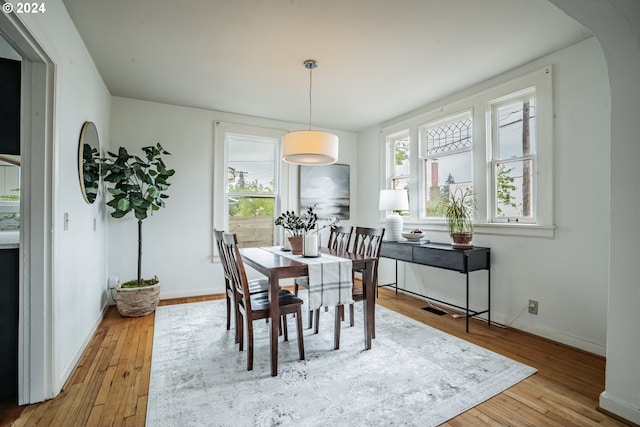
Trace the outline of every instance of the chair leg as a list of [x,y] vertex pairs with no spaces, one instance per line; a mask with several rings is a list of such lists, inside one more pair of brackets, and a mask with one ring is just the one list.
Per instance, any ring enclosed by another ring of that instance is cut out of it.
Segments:
[[314,334],[318,334],[319,330],[319,320],[320,310],[319,308],[315,310],[314,311],[315,321]]
[[371,319],[371,321],[373,325],[372,339],[375,339],[375,317],[374,315]]
[[334,349],[337,350],[339,349],[340,338],[341,326],[341,320],[344,314],[344,305],[340,304],[335,307],[335,315],[334,338]]
[[313,325],[313,316],[314,310],[309,310],[308,313],[308,328],[311,329]]
[[247,363],[247,370],[250,371],[253,369],[253,349],[254,351],[253,344],[253,333],[252,320],[247,319],[247,342],[248,346]]
[[237,344],[240,342],[241,338],[238,331],[240,326],[241,326],[242,321],[242,317],[238,306],[236,303],[235,297],[234,295],[233,302],[235,321],[236,332],[235,337],[235,343]]
[[288,341],[288,331],[286,315],[281,315],[282,319],[281,321],[284,338],[284,341]]
[[226,298],[226,330],[230,330],[231,318],[231,300],[229,295],[227,293]]
[[[244,318],[237,317],[236,323],[237,329],[237,344],[239,344],[239,351],[243,351],[244,349]],[[237,315],[238,311],[236,311]]]
[[301,314],[301,310],[299,306],[296,311],[297,329],[297,335],[299,351],[300,360],[304,360],[305,358],[304,349],[303,334]]
[[350,326],[353,327],[354,325],[354,316],[355,318],[354,309],[354,303],[353,303],[349,305],[350,322]]

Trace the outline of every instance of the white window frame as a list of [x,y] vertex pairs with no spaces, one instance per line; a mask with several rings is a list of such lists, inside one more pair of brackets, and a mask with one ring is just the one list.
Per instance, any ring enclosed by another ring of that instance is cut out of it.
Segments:
[[[386,156],[387,160],[386,173],[387,179],[386,177],[387,184],[386,188],[394,188],[393,182],[400,179],[405,179],[410,180],[412,168],[411,161],[411,138],[407,129],[400,131],[386,137]],[[409,146],[409,175],[402,175],[397,172],[397,167],[395,163],[395,151],[396,143],[400,140],[407,138]]]
[[[550,65],[516,77],[499,76],[478,86],[475,94],[473,88],[458,94],[447,97],[444,102],[431,104],[412,116],[407,115],[395,122],[386,123],[381,132],[381,147],[384,151],[385,166],[389,160],[387,141],[388,137],[400,129],[408,129],[411,137],[411,170],[410,201],[411,218],[405,218],[406,224],[419,226],[424,229],[442,231],[446,229],[443,220],[435,218],[421,218],[419,213],[424,212],[423,184],[425,177],[424,168],[418,163],[423,161],[418,154],[418,136],[420,127],[465,111],[472,111],[474,145],[473,149],[473,184],[477,208],[474,231],[479,234],[516,235],[523,236],[554,237],[553,211],[553,113],[552,68]],[[536,100],[536,142],[537,156],[535,170],[534,219],[531,223],[495,222],[492,217],[495,189],[495,180],[493,172],[491,111],[492,105],[501,100],[519,93],[535,86]],[[381,182],[381,188],[385,188],[386,182]],[[510,71],[509,76],[515,75]]]
[[[241,198],[245,197],[273,199],[274,207],[274,220],[278,211],[279,203],[279,180],[280,182],[279,172],[280,142],[279,138],[242,134],[239,133],[225,132],[224,136],[225,152],[225,170],[229,170],[229,157],[230,144],[235,140],[241,140],[250,141],[260,144],[267,144],[272,146],[274,166],[273,173],[273,183],[274,181],[273,193],[249,193],[229,192],[229,173],[225,173],[225,182],[224,186],[225,192],[224,202],[225,206],[226,221],[229,225],[229,200],[234,197]],[[274,238],[275,236],[275,225],[274,227]]]
[[[228,201],[227,197],[228,179],[227,175],[228,155],[226,135],[230,134],[237,135],[244,135],[251,138],[259,138],[280,140],[286,131],[282,130],[241,124],[229,123],[217,121],[214,125],[214,158],[213,195],[212,199],[213,205],[213,218],[212,237],[213,229],[229,230]],[[290,172],[288,167],[280,161],[275,162],[275,177],[276,181],[274,189],[275,194],[274,219],[283,204],[282,195],[287,193]],[[219,262],[215,240],[212,238],[212,262]],[[277,145],[276,160],[280,157],[281,145]],[[276,242],[279,237],[275,234]]]
[[[430,129],[437,128],[443,125],[458,121],[459,119],[470,118],[472,125],[472,136],[471,147],[467,149],[458,151],[457,153],[467,152],[471,153],[472,159],[471,170],[470,172],[473,177],[473,171],[476,169],[473,160],[475,145],[475,130],[473,109],[465,109],[430,121],[418,126],[419,163],[422,179],[419,186],[419,197],[421,198],[419,216],[420,220],[442,223],[446,222],[444,217],[430,217],[426,215],[427,172],[426,170],[429,158],[430,159],[444,156],[431,156],[427,154],[427,142],[424,138],[425,133]],[[472,178],[472,190],[475,185],[475,180]]]
[[[525,100],[533,96],[536,100],[536,113],[537,111],[536,87],[531,87],[521,91],[508,95],[496,100],[492,100],[489,104],[487,121],[490,127],[491,169],[491,179],[489,188],[489,192],[491,199],[489,216],[489,222],[494,223],[509,223],[514,222],[528,224],[536,224],[538,207],[537,192],[538,187],[537,160],[538,145],[536,136],[536,148],[534,153],[510,158],[499,157],[497,153],[499,152],[497,133],[498,123],[497,110],[504,105],[507,104]],[[530,160],[532,167],[533,185],[532,192],[532,214],[530,218],[520,217],[514,218],[497,216],[497,165],[500,163],[509,163],[526,160]]]
[[[534,220],[530,223],[523,222],[517,223],[492,221],[491,225],[509,230],[538,230],[538,235],[552,237],[554,228],[553,219],[553,108],[552,67],[547,66],[533,72],[500,85],[490,94],[494,96],[486,103],[487,117],[491,117],[491,110],[494,105],[512,97],[522,96],[528,90],[535,89],[536,109],[536,158],[534,163],[533,216]],[[491,171],[490,189],[493,196],[496,186],[492,168]],[[492,159],[492,152],[488,149],[488,159]],[[487,138],[491,140],[491,134],[487,133]],[[487,124],[488,131],[492,128]],[[492,215],[493,211],[487,213]]]

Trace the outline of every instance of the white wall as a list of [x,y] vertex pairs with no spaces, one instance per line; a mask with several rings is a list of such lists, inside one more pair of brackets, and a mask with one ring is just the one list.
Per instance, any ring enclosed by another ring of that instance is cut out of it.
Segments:
[[[78,175],[78,144],[81,127],[85,121],[94,121],[102,143],[109,140],[110,104],[111,97],[86,48],[61,1],[47,0],[46,13],[18,16],[38,44],[55,65],[54,81],[53,124],[52,168],[53,182],[52,243],[53,249],[51,303],[51,355],[52,361],[51,384],[45,395],[35,399],[40,400],[57,394],[72,371],[102,318],[107,303],[106,286],[106,222],[100,198],[92,205],[88,205],[82,197]],[[64,213],[69,216],[68,229],[64,229]],[[44,142],[34,140],[31,144],[40,144]]]
[[16,60],[21,60],[21,58],[13,48],[5,41],[3,37],[0,36],[0,58],[6,58]]
[[611,180],[610,225],[611,223],[608,303],[606,388],[600,397],[600,407],[640,425],[640,342],[638,338],[640,289],[637,270],[638,254],[637,242],[640,238],[640,228],[637,221],[640,208],[640,190],[636,184],[640,181],[640,147],[638,136],[638,100],[640,96],[640,3],[629,0],[611,0],[607,2],[596,0],[583,1],[578,4],[570,0],[550,0],[591,30],[598,39],[602,47],[607,64],[611,96]]
[[[604,356],[606,343],[606,307],[609,248],[609,195],[610,179],[609,94],[606,65],[598,42],[591,38],[464,91],[462,97],[552,63],[554,74],[554,111],[555,115],[554,168],[554,213],[556,228],[554,238],[475,234],[474,243],[479,246],[489,246],[492,252],[492,320],[541,335]],[[401,287],[464,306],[464,275],[421,266],[400,263]],[[486,308],[486,271],[471,274],[471,305],[477,308]],[[375,128],[359,134],[360,151],[372,151],[381,144],[379,134]],[[362,197],[361,201],[362,222],[379,221],[379,214],[375,209],[376,197]],[[360,168],[360,183],[369,183],[371,194],[378,190],[371,182],[380,183],[384,179],[377,170]],[[381,278],[387,282],[393,281],[394,262],[387,261],[382,264]],[[529,314],[526,309],[529,298],[540,302],[538,316]],[[449,242],[447,233],[430,231],[427,236],[433,241]],[[472,328],[482,327],[480,323],[472,322]],[[439,102],[419,110],[427,111]],[[412,228],[420,224],[406,224]]]
[[[113,151],[123,145],[132,153],[141,147],[159,142],[173,155],[167,157],[165,163],[176,171],[167,194],[166,207],[143,222],[143,248],[142,273],[145,278],[156,275],[161,279],[161,299],[225,292],[221,268],[213,254],[213,206],[221,200],[214,198],[214,174],[222,174],[227,172],[214,169],[214,127],[216,121],[276,129],[295,130],[305,127],[301,124],[294,124],[206,110],[114,97],[112,101],[110,146]],[[109,273],[125,280],[136,278],[137,258],[137,222],[132,216],[116,220],[109,219]],[[340,138],[339,163],[352,165],[352,205],[357,193],[356,176],[357,145],[355,133],[336,132]],[[298,194],[295,185],[298,178],[292,177],[290,193]],[[356,206],[352,206],[352,216],[358,215]],[[216,217],[216,225],[221,224]]]

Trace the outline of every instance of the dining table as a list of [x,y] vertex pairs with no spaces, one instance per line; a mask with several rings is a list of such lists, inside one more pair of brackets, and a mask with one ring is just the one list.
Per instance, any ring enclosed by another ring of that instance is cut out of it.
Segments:
[[[303,277],[308,276],[308,264],[304,262],[304,258],[300,254],[300,260],[279,253],[280,247],[251,247],[239,249],[244,263],[269,278],[269,288],[268,295],[270,306],[270,321],[271,375],[277,376],[278,368],[279,306],[278,302],[281,279]],[[371,349],[372,340],[375,335],[375,295],[376,285],[373,281],[375,265],[377,258],[350,252],[338,251],[326,248],[321,248],[320,253],[351,260],[353,271],[361,272],[363,285],[364,347],[365,351]],[[335,348],[338,346],[339,335],[336,334]]]

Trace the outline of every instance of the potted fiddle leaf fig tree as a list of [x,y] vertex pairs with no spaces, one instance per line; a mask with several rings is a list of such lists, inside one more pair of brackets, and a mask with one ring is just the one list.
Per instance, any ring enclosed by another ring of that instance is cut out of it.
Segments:
[[112,209],[111,216],[115,218],[121,218],[132,212],[138,222],[138,252],[137,279],[118,285],[116,289],[116,305],[121,315],[129,317],[135,317],[147,315],[154,311],[159,302],[160,288],[158,278],[142,279],[142,223],[149,215],[165,206],[164,200],[169,197],[166,192],[170,184],[169,179],[176,171],[167,168],[163,160],[163,156],[170,155],[158,142],[155,146],[142,147],[144,158],[128,153],[125,147],[120,147],[117,153],[108,152],[108,157],[100,159],[102,175],[111,198],[106,204]]

